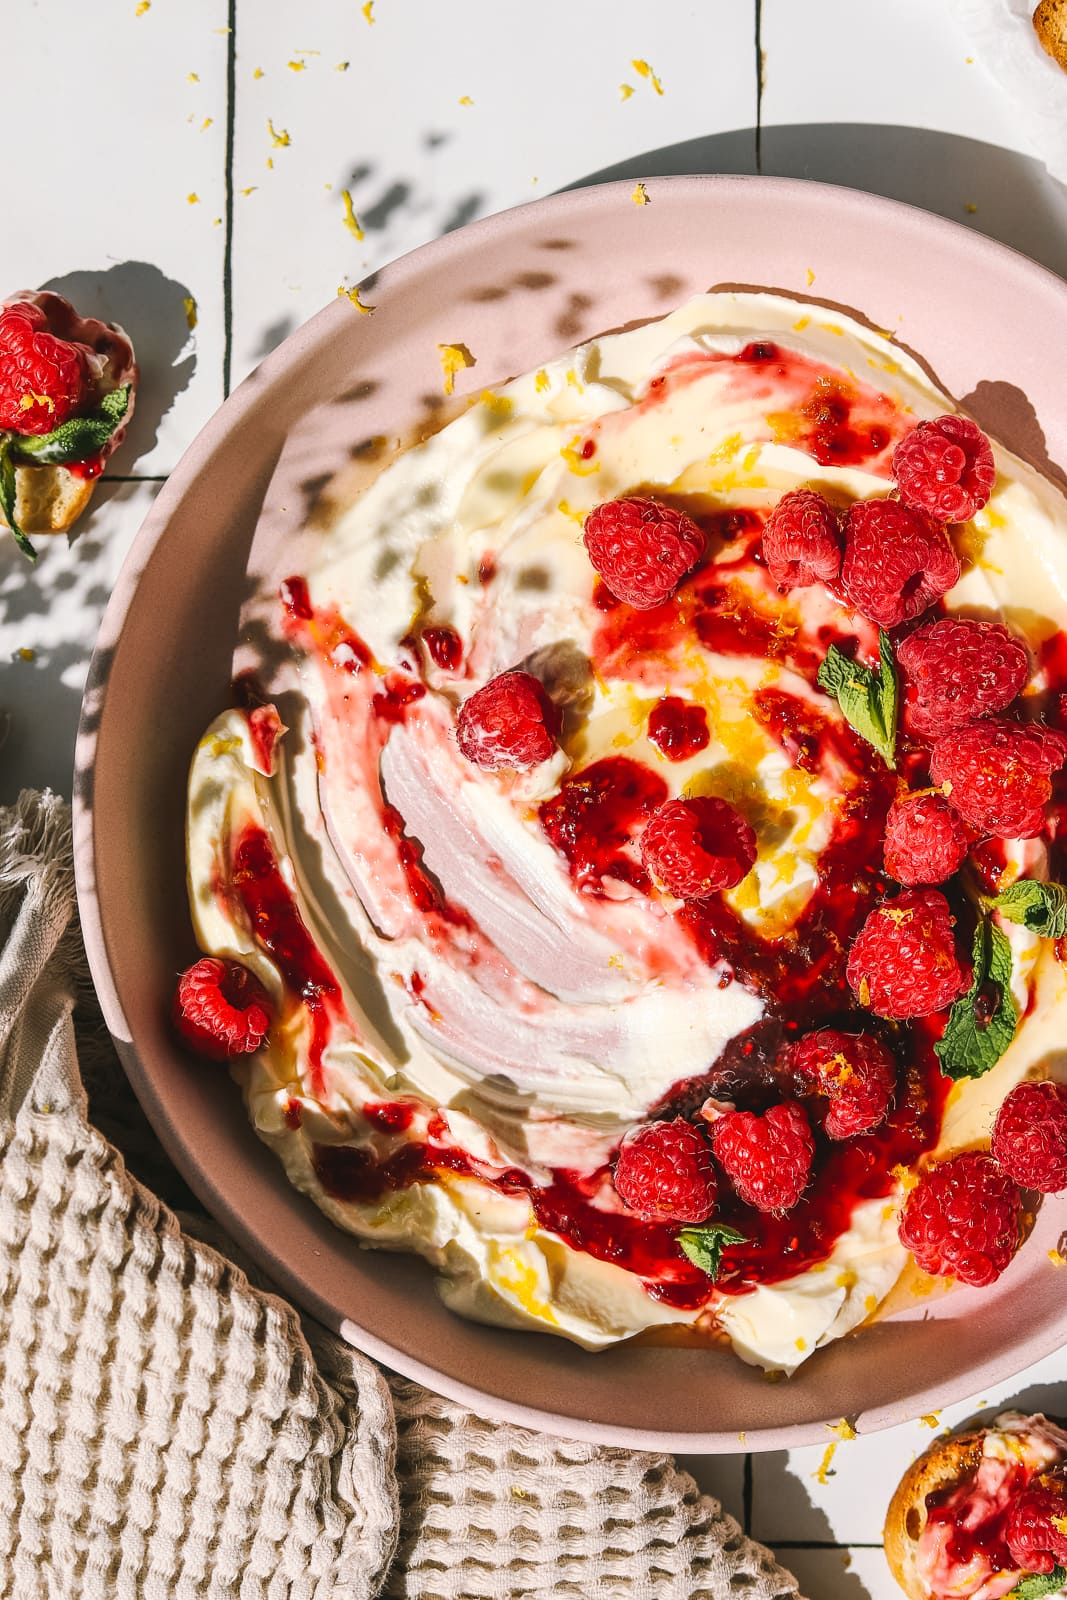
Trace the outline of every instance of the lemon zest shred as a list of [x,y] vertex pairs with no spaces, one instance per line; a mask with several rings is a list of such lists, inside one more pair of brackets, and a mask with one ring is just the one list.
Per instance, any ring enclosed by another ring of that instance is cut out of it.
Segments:
[[455,378],[458,372],[476,365],[476,359],[464,343],[438,343],[437,348],[443,372],[443,384],[445,396],[452,396],[455,386]]
[[286,129],[276,130],[273,124],[272,119],[268,118],[267,123],[268,131],[271,137],[272,145],[273,148],[281,148],[290,146],[291,142],[291,138],[289,133]]
[[833,1474],[831,1465],[839,1443],[835,1440],[827,1445],[819,1466],[812,1475],[819,1484],[826,1485]]
[[374,310],[373,306],[364,304],[360,298],[359,285],[348,287],[340,284],[337,291],[337,296],[345,296],[358,311],[364,315],[370,314]]
[[637,206],[644,206],[651,203],[651,199],[648,193],[646,185],[642,182],[637,182],[631,196],[633,204]]
[[194,297],[190,296],[183,297],[183,307],[188,328],[191,332],[196,327],[198,319],[197,303]]
[[343,221],[346,228],[358,242],[365,238],[364,231],[354,211],[351,194],[348,189],[342,189],[341,194],[343,206]]
[[650,82],[652,87],[657,95],[662,96],[664,92],[661,81],[646,60],[634,58],[631,62],[632,67],[638,75]]

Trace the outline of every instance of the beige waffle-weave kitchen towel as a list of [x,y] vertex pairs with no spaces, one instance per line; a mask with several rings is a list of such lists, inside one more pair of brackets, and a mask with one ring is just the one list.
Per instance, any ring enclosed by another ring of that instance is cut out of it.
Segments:
[[[191,1215],[187,1227],[128,1170],[123,1156],[88,1118],[112,1124],[135,1166],[182,1192],[101,1041],[75,919],[68,813],[55,796],[27,794],[0,816],[0,1595],[9,1600],[349,1600],[378,1595],[424,1600],[567,1596],[670,1600],[796,1600],[796,1583],[667,1457],[595,1448],[484,1421],[376,1366],[249,1279],[208,1219]],[[86,1099],[74,1046],[77,1019],[92,1099]]]

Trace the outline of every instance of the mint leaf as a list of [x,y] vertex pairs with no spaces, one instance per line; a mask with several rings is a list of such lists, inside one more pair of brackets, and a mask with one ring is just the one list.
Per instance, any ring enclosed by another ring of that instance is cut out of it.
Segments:
[[[943,1073],[955,1080],[982,1076],[994,1066],[1011,1043],[1014,1036],[1018,1015],[1011,991],[1012,962],[1011,947],[1006,937],[989,918],[983,918],[976,928],[973,951],[973,976],[970,988],[951,1008],[944,1036],[934,1044]],[[993,991],[991,1012],[988,997],[989,989]]]
[[10,530],[22,553],[32,562],[36,562],[37,554],[31,542],[18,525],[15,513],[17,486],[15,466],[12,454],[12,435],[3,432],[0,436],[0,504]]
[[1041,1600],[1042,1597],[1058,1593],[1067,1582],[1067,1570],[1057,1565],[1050,1574],[1043,1575],[1033,1574],[1025,1578],[1014,1588],[1010,1591],[1009,1600],[1013,1597],[1017,1600]]
[[94,412],[85,415],[72,417],[48,434],[36,436],[18,434],[13,443],[20,458],[37,465],[57,465],[83,461],[97,455],[107,444],[128,410],[130,389],[129,384],[106,395]]
[[848,657],[835,645],[831,646],[819,669],[817,680],[820,687],[837,700],[847,721],[876,750],[891,769],[895,767],[894,757],[897,725],[899,689],[892,644],[884,630],[879,629],[880,663],[877,672]]
[[1059,939],[1067,935],[1067,888],[1060,884],[1022,879],[994,898],[991,903],[1008,920],[1022,925],[1044,938]]
[[698,1227],[682,1228],[677,1237],[677,1242],[687,1257],[714,1281],[718,1278],[723,1249],[731,1245],[747,1242],[747,1237],[734,1229],[723,1224],[714,1222]]

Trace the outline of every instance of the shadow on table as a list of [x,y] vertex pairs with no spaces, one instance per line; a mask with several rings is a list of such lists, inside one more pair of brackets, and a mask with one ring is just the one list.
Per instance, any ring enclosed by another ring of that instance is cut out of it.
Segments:
[[893,125],[815,123],[764,127],[758,164],[756,130],[751,128],[710,135],[642,153],[576,181],[570,189],[617,179],[705,173],[754,174],[810,179],[871,192],[937,213],[1020,251],[1061,276],[1067,277],[1067,192],[1035,158],[983,142],[946,133]]
[[102,271],[77,271],[50,280],[44,286],[66,296],[82,314],[120,323],[132,341],[141,373],[134,416],[128,436],[116,456],[118,473],[127,472],[155,447],[160,422],[192,380],[197,357],[190,345],[190,322],[195,306],[188,288],[150,263],[127,261]]

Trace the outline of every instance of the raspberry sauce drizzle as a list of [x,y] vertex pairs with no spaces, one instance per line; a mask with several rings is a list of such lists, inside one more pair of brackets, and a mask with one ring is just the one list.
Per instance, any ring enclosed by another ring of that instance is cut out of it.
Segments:
[[241,832],[233,849],[228,890],[242,906],[253,934],[277,966],[286,984],[307,1010],[310,1026],[308,1055],[313,1093],[324,1092],[323,1053],[329,1040],[333,1018],[345,1014],[340,986],[308,931],[289,888],[285,883],[267,835],[262,829],[250,824]]

